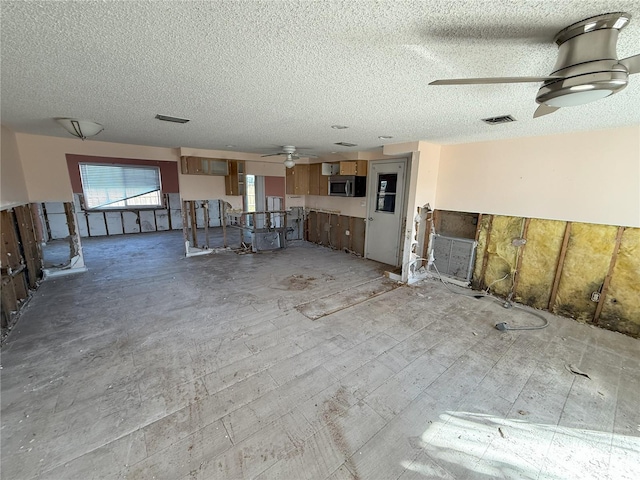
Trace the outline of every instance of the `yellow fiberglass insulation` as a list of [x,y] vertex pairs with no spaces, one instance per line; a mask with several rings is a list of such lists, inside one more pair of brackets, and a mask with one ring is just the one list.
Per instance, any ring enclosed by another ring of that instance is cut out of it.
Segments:
[[519,302],[540,309],[547,309],[563,239],[566,226],[566,222],[550,220],[531,219],[526,236],[526,243],[521,252],[522,258],[515,298]]
[[482,281],[481,273],[488,231],[491,220],[491,215],[483,215],[480,224],[480,232],[478,238],[478,244],[476,250],[476,255],[473,276],[473,288],[480,289]]
[[613,226],[578,223],[572,223],[571,233],[558,290],[555,306],[553,308],[554,313],[574,318],[580,321],[591,321],[594,316],[597,303],[591,300],[592,292],[599,292],[607,274],[618,228]]
[[512,244],[513,240],[521,237],[524,222],[524,218],[505,216],[494,216],[493,222],[490,234],[489,247],[487,251],[488,256],[488,260],[484,278],[484,283],[493,292],[499,295],[506,296],[511,292],[513,279],[512,275],[516,268],[518,248]]
[[604,305],[598,324],[603,327],[631,335],[635,337],[640,337],[640,228],[625,228],[608,289],[604,301]]

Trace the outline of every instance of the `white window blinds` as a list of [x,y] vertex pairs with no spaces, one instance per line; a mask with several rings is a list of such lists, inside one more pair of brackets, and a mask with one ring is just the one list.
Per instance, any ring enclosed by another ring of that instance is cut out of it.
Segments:
[[84,163],[80,165],[81,178],[83,187],[86,207],[90,209],[105,208],[149,207],[161,206],[161,196],[160,173],[158,167],[152,167],[121,165],[105,165]]

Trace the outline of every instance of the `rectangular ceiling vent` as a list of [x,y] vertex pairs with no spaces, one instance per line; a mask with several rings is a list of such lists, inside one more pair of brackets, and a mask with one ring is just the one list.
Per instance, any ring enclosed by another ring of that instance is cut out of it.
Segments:
[[188,122],[191,120],[187,119],[157,114],[155,118],[159,120],[164,121],[183,124]]
[[338,142],[334,144],[337,145],[347,147],[354,147],[358,145],[356,144],[346,142]]
[[488,118],[482,119],[482,121],[488,124],[492,125],[508,123],[516,121],[516,119],[510,115],[505,115],[503,116],[492,117]]

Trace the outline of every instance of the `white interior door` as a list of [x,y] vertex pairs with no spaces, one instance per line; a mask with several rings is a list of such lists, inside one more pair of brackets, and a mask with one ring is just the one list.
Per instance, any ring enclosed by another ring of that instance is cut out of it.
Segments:
[[369,167],[368,192],[368,216],[366,226],[366,240],[365,257],[386,264],[396,266],[400,265],[400,249],[401,233],[404,211],[404,200],[405,182],[407,163],[406,159],[399,160],[387,160],[370,162]]

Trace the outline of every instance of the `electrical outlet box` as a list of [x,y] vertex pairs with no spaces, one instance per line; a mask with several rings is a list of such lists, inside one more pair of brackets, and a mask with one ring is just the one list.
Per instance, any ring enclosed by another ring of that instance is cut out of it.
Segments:
[[600,298],[600,293],[598,292],[593,292],[591,295],[591,301],[596,302],[598,302]]

